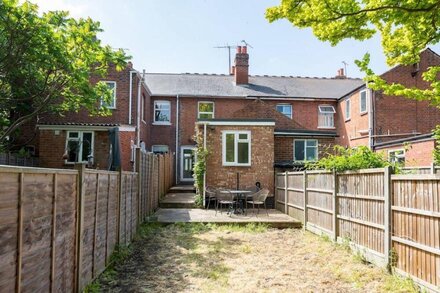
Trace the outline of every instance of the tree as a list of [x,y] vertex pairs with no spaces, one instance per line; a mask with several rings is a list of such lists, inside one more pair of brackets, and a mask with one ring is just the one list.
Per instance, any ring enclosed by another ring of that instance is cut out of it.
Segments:
[[0,148],[8,147],[13,140],[14,135],[18,135],[21,126],[38,115],[49,112],[62,113],[66,111],[77,111],[83,107],[89,110],[92,115],[105,115],[110,113],[105,104],[101,105],[100,101],[109,102],[111,98],[111,92],[104,83],[91,84],[89,78],[93,75],[104,76],[110,65],[114,65],[118,71],[124,68],[128,57],[122,50],[114,50],[109,46],[104,46],[97,37],[97,33],[101,32],[100,24],[90,19],[74,19],[69,17],[67,12],[59,11],[49,12],[39,15],[37,6],[28,2],[21,4],[16,0],[3,0],[0,4]]
[[[266,17],[270,22],[285,18],[295,26],[301,28],[311,28],[315,36],[322,41],[329,41],[333,46],[345,39],[351,38],[362,41],[370,38],[376,34],[380,34],[382,46],[388,66],[394,66],[399,64],[406,65],[411,65],[419,62],[419,52],[430,45],[440,42],[440,0],[420,0],[416,1],[408,0],[403,1],[383,0],[281,0],[281,5],[267,9]],[[366,53],[362,61],[356,60],[357,64],[366,75],[365,80],[373,90],[382,90],[386,95],[403,96],[418,100],[427,100],[436,106],[440,106],[440,86],[439,77],[440,67],[435,65],[422,74],[423,79],[429,83],[431,88],[426,90],[414,88],[407,88],[401,84],[389,84],[373,72],[369,67],[370,54]]]

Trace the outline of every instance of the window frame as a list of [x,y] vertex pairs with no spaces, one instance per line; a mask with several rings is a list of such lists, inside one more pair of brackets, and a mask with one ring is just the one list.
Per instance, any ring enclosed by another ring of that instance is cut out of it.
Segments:
[[[359,106],[360,114],[366,114],[368,111],[368,93],[366,89],[359,92]],[[365,110],[362,110],[362,94],[365,93]]]
[[[155,100],[153,104],[153,124],[156,125],[171,125],[171,101],[165,100]],[[159,104],[168,104],[169,108],[169,120],[167,121],[156,121],[156,105]]]
[[[215,117],[215,102],[211,101],[198,101],[197,108],[197,118],[200,119],[214,119]],[[212,112],[200,112],[200,104],[211,104],[213,105],[213,109]],[[212,114],[212,118],[200,118],[200,114]]]
[[[101,81],[107,84],[111,83],[114,84],[113,91],[113,105],[111,106],[107,106],[108,109],[112,109],[112,110],[117,108],[117,93],[117,82],[115,81]],[[104,105],[104,102],[101,97],[101,106]]]
[[[318,105],[318,128],[325,129],[335,129],[335,115],[336,111],[333,105],[325,104],[321,104],[323,105]],[[332,120],[332,125],[320,125],[320,117],[330,117],[330,113],[332,115],[331,118],[332,116],[331,122]],[[325,112],[321,110],[321,107],[331,107],[333,111],[329,112]]]
[[[293,119],[293,106],[291,104],[285,103],[279,103],[278,105],[277,103],[275,108],[277,111],[285,116],[290,119]],[[286,114],[282,112],[277,109],[278,107],[279,106],[289,106],[290,108],[290,115],[286,115]]]
[[349,121],[351,118],[351,102],[350,98],[349,98],[344,101],[345,107],[345,121]]
[[[151,150],[153,153],[169,153],[170,151],[170,149],[168,145],[152,145],[151,148]],[[167,152],[157,152],[157,151],[155,152],[154,149],[156,147],[165,147],[167,148]]]
[[[252,149],[251,144],[252,142],[251,131],[245,130],[224,130],[226,131],[222,131],[222,165],[225,166],[229,166],[250,167],[251,165],[251,161],[252,157],[251,152]],[[226,138],[227,134],[234,134],[234,162],[227,162],[226,159]],[[240,142],[247,142],[248,144],[248,163],[238,163],[238,143]],[[240,133],[241,134],[247,134],[247,138],[246,140],[240,139],[239,138]]]
[[[293,158],[294,162],[314,162],[319,160],[319,141],[316,139],[294,139],[293,144]],[[316,151],[315,149],[316,156],[314,160],[307,160],[307,141],[315,141],[316,145]],[[304,160],[297,160],[296,157],[295,153],[296,151],[296,142],[298,141],[302,141],[304,144]]]
[[402,154],[398,156],[395,156],[394,154],[394,158],[402,158],[403,156],[403,164],[405,164],[405,160],[406,154],[405,149],[394,149],[392,150],[388,150],[388,161],[392,163],[399,163],[395,161],[392,161],[391,158],[391,153],[400,152],[402,152]]
[[[68,145],[69,141],[76,141],[81,142],[82,139],[83,141],[83,134],[86,133],[90,133],[92,138],[91,141],[91,154],[93,158],[94,156],[94,131],[84,130],[70,130],[66,132],[65,147],[66,152],[68,149]],[[64,159],[65,164],[86,163],[88,163],[88,160],[82,161],[68,161],[68,159]],[[80,148],[78,154],[78,158],[82,158],[83,152],[83,143],[81,143]],[[78,133],[78,139],[70,138],[70,133]]]

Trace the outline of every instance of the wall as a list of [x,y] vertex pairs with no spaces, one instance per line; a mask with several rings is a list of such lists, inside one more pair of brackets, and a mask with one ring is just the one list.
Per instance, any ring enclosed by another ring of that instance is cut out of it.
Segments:
[[[374,133],[380,135],[389,134],[399,134],[417,132],[421,134],[430,133],[440,121],[440,110],[431,106],[425,101],[416,101],[401,97],[383,95],[379,93],[375,93],[374,106],[375,110],[376,122]],[[410,76],[414,66],[398,66],[381,75],[383,78],[390,83],[394,82],[403,84],[408,87],[416,87],[423,89],[428,88],[428,84],[422,80],[421,74],[430,66],[440,65],[440,56],[428,49],[421,53],[420,70],[414,77]],[[398,139],[406,136],[390,136],[388,137],[380,137],[375,139],[375,143],[383,142]]]
[[[216,126],[211,130],[212,126],[207,128],[207,147],[209,154],[207,160],[206,182],[207,186],[232,188],[236,188],[237,182],[237,171],[240,175],[240,184],[239,188],[251,188],[255,186],[255,182],[259,181],[262,187],[269,189],[271,197],[273,195],[274,179],[274,170],[273,166],[274,162],[274,144],[273,127],[265,126]],[[251,131],[251,167],[242,167],[222,166],[222,130],[247,130]]]
[[405,149],[405,167],[424,166],[428,166],[433,163],[433,152],[435,149],[435,139],[429,139],[429,140],[409,142],[407,146],[402,144],[386,147],[381,147],[376,149],[377,152],[382,152],[387,159],[388,157],[388,152],[391,150],[396,150]]

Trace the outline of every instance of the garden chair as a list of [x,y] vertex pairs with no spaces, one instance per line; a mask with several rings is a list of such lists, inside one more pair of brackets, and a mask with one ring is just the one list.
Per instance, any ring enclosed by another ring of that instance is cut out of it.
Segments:
[[269,193],[269,190],[267,189],[263,189],[253,194],[251,200],[247,200],[247,203],[252,204],[253,208],[253,212],[255,213],[255,205],[257,205],[258,210],[257,212],[257,216],[259,212],[259,206],[262,205],[263,205],[266,211],[267,215],[268,216],[269,216],[266,205],[266,199]]
[[214,207],[216,203],[216,189],[212,187],[206,187],[205,190],[205,197],[208,202],[206,206],[206,209],[209,209],[211,201],[214,201]]
[[235,202],[234,198],[234,194],[233,194],[226,189],[220,188],[218,188],[216,192],[216,201],[217,199],[216,207],[216,216],[219,207],[220,205],[220,210],[222,214],[222,210],[223,205],[227,205],[228,207],[228,213],[232,214],[234,207]]

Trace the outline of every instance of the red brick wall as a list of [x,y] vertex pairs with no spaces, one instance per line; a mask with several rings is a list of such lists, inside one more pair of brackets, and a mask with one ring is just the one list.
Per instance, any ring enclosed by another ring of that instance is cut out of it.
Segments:
[[[277,136],[275,138],[275,144],[274,148],[275,152],[275,162],[289,161],[293,161],[294,157],[294,143],[293,143],[295,139],[305,139],[301,138],[285,137]],[[332,152],[332,149],[335,144],[335,138],[309,138],[312,139],[318,139],[318,159],[326,156],[327,154]]]
[[[398,134],[416,132],[420,132],[421,134],[430,133],[440,121],[440,110],[434,107],[428,105],[427,101],[416,101],[401,97],[389,96],[383,95],[379,93],[375,93],[375,112],[376,117],[375,134],[386,134],[389,132],[392,134]],[[424,50],[421,55],[420,66],[420,70],[414,77],[410,76],[414,66],[398,66],[383,74],[382,77],[390,83],[397,82],[409,87],[417,87],[425,90],[429,86],[422,79],[421,75],[429,66],[440,65],[440,57],[429,50]],[[392,137],[382,137],[375,140],[376,143],[402,138],[394,136]]]
[[[362,145],[369,146],[369,140],[368,135],[369,125],[368,102],[368,93],[367,96],[367,113],[360,113],[360,91],[357,91],[348,97],[339,101],[337,107],[337,111],[340,115],[338,116],[338,120],[336,120],[336,124],[338,132],[337,144],[347,147],[353,147]],[[347,119],[346,114],[346,100],[350,98],[350,119]]]
[[136,144],[135,137],[136,139],[135,132],[121,131],[120,130],[119,134],[121,153],[121,166],[123,170],[128,171],[133,171],[133,164],[131,161],[131,154],[132,156],[131,150],[132,152],[131,144],[132,140]]
[[[207,186],[236,188],[237,171],[240,175],[240,184],[239,188],[250,188],[255,186],[255,182],[259,181],[263,188],[268,188],[272,197],[274,190],[274,170],[273,166],[274,162],[274,142],[273,127],[264,126],[215,126],[214,129],[207,127],[207,148],[209,152],[207,159],[207,172],[206,170]],[[222,166],[222,130],[246,130],[251,131],[251,167]],[[200,128],[202,132],[204,128]]]
[[389,150],[394,150],[405,149],[405,167],[422,166],[429,166],[433,161],[433,152],[435,148],[435,139],[430,139],[432,140],[428,140],[416,142],[411,142],[407,145],[400,144],[400,145],[383,148],[378,149],[377,152],[382,152],[387,159]]

